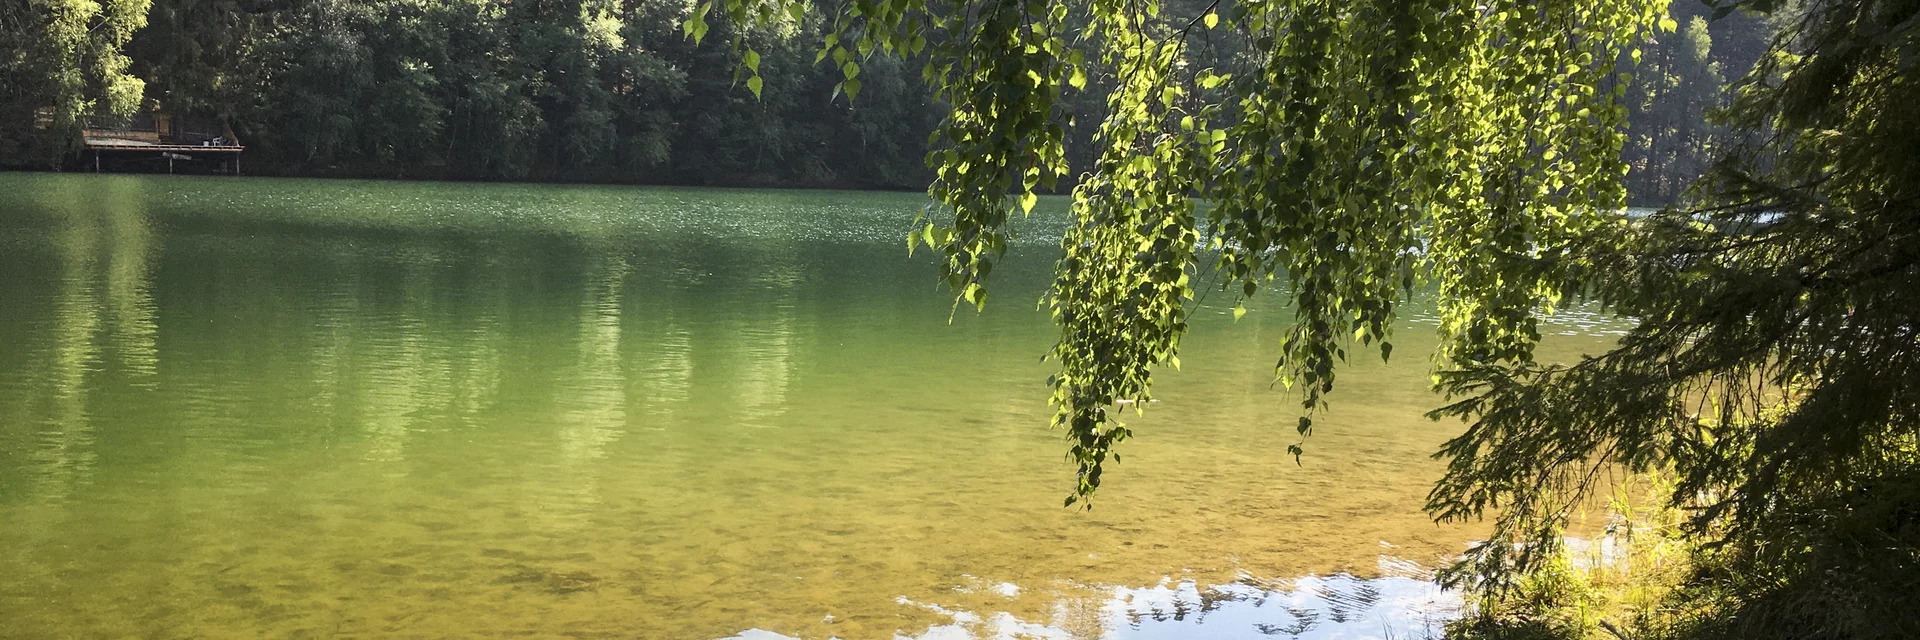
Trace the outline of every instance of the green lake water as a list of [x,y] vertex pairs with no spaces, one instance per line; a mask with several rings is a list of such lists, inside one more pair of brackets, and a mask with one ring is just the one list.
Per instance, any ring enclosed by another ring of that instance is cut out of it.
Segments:
[[[1479,531],[1431,524],[1418,509],[1440,465],[1427,456],[1460,425],[1424,420],[1431,325],[1409,312],[1391,365],[1370,358],[1346,370],[1301,466],[1286,455],[1298,402],[1270,382],[1285,310],[1260,306],[1235,324],[1227,293],[1203,298],[1177,372],[1168,371],[1091,512],[1060,507],[1073,482],[1060,433],[1048,430],[1044,354],[1055,332],[1035,303],[1048,280],[1065,205],[1053,200],[1020,226],[1021,242],[994,274],[994,305],[956,312],[926,253],[909,258],[903,238],[924,196],[894,194],[0,173],[0,638],[474,637],[769,638],[948,638],[1407,637],[1444,619],[1455,600],[1422,578]],[[1610,340],[1607,323],[1573,315],[1554,324],[1548,355],[1590,351]]]

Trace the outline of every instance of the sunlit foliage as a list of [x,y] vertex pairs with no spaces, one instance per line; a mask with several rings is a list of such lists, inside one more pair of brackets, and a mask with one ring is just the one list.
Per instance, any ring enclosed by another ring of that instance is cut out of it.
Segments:
[[[836,60],[848,95],[858,94],[859,62],[878,52],[931,50],[924,76],[955,109],[937,133],[930,219],[909,241],[940,251],[949,283],[964,302],[985,305],[988,275],[1009,240],[1008,221],[1032,205],[1035,189],[1063,177],[1060,96],[1085,87],[1090,64],[1112,70],[1093,167],[1074,187],[1074,218],[1048,304],[1061,328],[1053,402],[1080,477],[1069,504],[1090,497],[1127,429],[1113,414],[1121,406],[1146,407],[1155,366],[1175,365],[1198,270],[1215,266],[1236,296],[1277,288],[1296,316],[1282,343],[1277,378],[1302,394],[1298,436],[1309,435],[1352,348],[1390,353],[1394,312],[1417,288],[1432,287],[1440,311],[1435,383],[1452,402],[1433,413],[1469,424],[1439,455],[1450,463],[1428,506],[1440,520],[1492,517],[1496,528],[1447,577],[1495,600],[1556,559],[1567,517],[1610,466],[1677,473],[1674,505],[1698,510],[1689,533],[1709,548],[1732,543],[1733,580],[1772,576],[1716,592],[1736,631],[1779,621],[1868,620],[1907,604],[1901,598],[1810,601],[1846,614],[1791,617],[1767,606],[1780,593],[1846,598],[1860,590],[1804,590],[1820,572],[1853,571],[1864,585],[1915,574],[1912,514],[1916,363],[1913,185],[1919,183],[1913,84],[1913,2],[1815,2],[1802,8],[1745,82],[1726,116],[1725,150],[1695,144],[1688,157],[1725,156],[1684,207],[1641,218],[1623,212],[1623,129],[1632,77],[1615,71],[1643,58],[1635,43],[1655,32],[1682,34],[1659,72],[1712,76],[1702,20],[1680,31],[1663,2],[1244,2],[1162,21],[1158,2],[1090,2],[1084,16],[1049,3],[884,0],[847,6],[820,56]],[[1570,364],[1535,362],[1539,318],[1564,304],[1594,304],[1636,321],[1617,349]],[[687,30],[698,37],[706,11],[718,10],[736,24],[772,25],[792,7],[782,1],[727,0],[697,12]],[[1197,32],[1245,43],[1238,56],[1201,68],[1182,53]],[[1743,7],[1764,14],[1780,8],[1756,1]],[[1708,113],[1708,95],[1682,112]]]
[[65,159],[77,145],[79,133],[90,116],[125,117],[138,108],[143,92],[143,82],[128,72],[129,61],[121,47],[146,23],[149,0],[11,0],[0,4],[0,157],[46,167]]
[[[1432,283],[1441,290],[1441,363],[1530,363],[1538,314],[1555,304],[1574,269],[1566,251],[1623,205],[1621,150],[1626,81],[1613,70],[1637,39],[1664,21],[1665,2],[1654,0],[1515,2],[1329,2],[1318,0],[1218,3],[1164,22],[1158,0],[1095,1],[1080,16],[1059,2],[864,0],[847,6],[822,54],[841,64],[847,94],[857,94],[861,61],[874,52],[928,53],[925,76],[954,110],[936,134],[934,211],[916,239],[943,253],[948,282],[967,303],[985,304],[987,276],[1008,242],[1008,220],[1032,205],[1034,191],[1064,176],[1061,94],[1087,83],[1083,42],[1113,74],[1093,169],[1074,191],[1074,218],[1049,304],[1063,333],[1051,356],[1062,368],[1052,379],[1056,424],[1067,430],[1081,481],[1069,503],[1096,491],[1105,461],[1131,432],[1112,415],[1118,402],[1145,407],[1154,366],[1176,363],[1197,269],[1216,265],[1236,295],[1250,295],[1278,280],[1298,320],[1282,342],[1279,379],[1303,391],[1302,416],[1293,427],[1303,439],[1334,385],[1337,367],[1357,345],[1388,355],[1395,310],[1415,289]],[[1192,68],[1181,51],[1201,35],[1239,42],[1244,53],[1213,68]],[[776,1],[728,0],[714,6],[735,23],[772,25],[793,5]],[[687,27],[698,36],[706,8]],[[1212,205],[1198,215],[1190,195]]]

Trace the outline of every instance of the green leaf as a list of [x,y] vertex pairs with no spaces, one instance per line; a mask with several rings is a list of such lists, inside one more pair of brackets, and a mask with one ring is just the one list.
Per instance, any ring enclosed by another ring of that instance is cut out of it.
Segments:
[[712,9],[712,4],[708,2],[702,2],[694,11],[688,19],[683,28],[687,35],[691,36],[696,44],[700,43],[709,29],[705,19],[706,15]]
[[1216,27],[1219,21],[1219,17],[1216,11],[1211,11],[1203,17],[1203,22],[1208,29],[1212,29]]
[[760,98],[762,94],[763,81],[760,76],[756,75],[749,78],[746,83],[749,90],[754,94],[756,98]]

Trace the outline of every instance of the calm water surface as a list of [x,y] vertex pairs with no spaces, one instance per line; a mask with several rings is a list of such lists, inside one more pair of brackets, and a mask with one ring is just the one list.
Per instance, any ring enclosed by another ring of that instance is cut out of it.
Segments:
[[[1353,366],[1300,467],[1287,456],[1295,401],[1268,384],[1284,312],[1258,308],[1235,324],[1225,294],[1203,301],[1178,372],[1169,372],[1092,512],[1060,508],[1072,480],[1059,433],[1047,430],[1044,354],[1055,332],[1032,303],[1045,288],[1061,223],[1056,201],[1020,226],[1023,243],[995,273],[995,303],[984,315],[952,308],[927,256],[907,257],[903,238],[921,195],[159,177],[0,174],[0,637],[189,637],[1092,638],[1416,636],[1445,616],[1453,600],[1421,579],[1477,530],[1431,525],[1418,509],[1438,466],[1426,456],[1459,426],[1425,421],[1427,329],[1417,316],[1402,326],[1398,361]],[[1592,350],[1607,340],[1606,324],[1575,317],[1556,326],[1555,354]]]

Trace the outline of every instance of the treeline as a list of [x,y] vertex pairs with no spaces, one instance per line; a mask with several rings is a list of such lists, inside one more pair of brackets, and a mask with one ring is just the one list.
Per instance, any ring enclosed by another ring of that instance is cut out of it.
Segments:
[[[226,121],[245,144],[250,174],[920,189],[930,180],[923,160],[929,135],[946,112],[919,80],[923,62],[876,54],[860,62],[860,92],[854,105],[838,89],[842,71],[815,58],[827,25],[812,14],[776,33],[734,34],[721,18],[698,44],[681,30],[692,4],[667,0],[199,0],[103,1],[99,12],[38,15],[29,7],[0,8],[0,66],[0,163],[49,167],[74,162],[78,129],[86,120],[109,121],[131,104]],[[1703,3],[1681,0],[1671,8],[1680,27],[1645,45],[1629,91],[1628,187],[1636,205],[1670,203],[1705,167],[1721,135],[1706,115],[1726,102],[1727,79],[1741,76],[1764,48],[1767,26],[1739,12],[1710,22]],[[1096,72],[1092,87],[1067,103],[1071,141],[1088,142],[1105,107],[1100,86],[1111,80]],[[746,89],[732,41],[737,35],[751,40],[765,84],[758,99]],[[1209,65],[1228,61],[1245,48],[1226,41],[1192,48]],[[66,105],[59,121],[26,126],[55,103]],[[1069,145],[1076,171],[1086,168],[1089,144]],[[1201,12],[1208,3],[1192,3],[1191,12],[1169,11],[1168,22]],[[62,68],[64,58],[91,68]]]
[[168,109],[225,119],[248,146],[248,163],[254,172],[436,178],[921,188],[926,181],[922,147],[941,114],[919,82],[917,68],[886,58],[866,63],[858,110],[832,95],[838,72],[812,63],[821,25],[800,23],[787,33],[748,35],[762,53],[767,86],[758,100],[741,85],[725,25],[697,45],[680,30],[690,5],[663,0],[290,0],[158,0],[126,49],[153,102]]
[[1713,112],[1730,104],[1729,82],[1744,77],[1764,53],[1775,29],[1765,18],[1746,12],[1731,12],[1714,18],[1713,8],[1697,0],[1676,0],[1669,9],[1678,26],[1674,32],[1658,34],[1641,48],[1640,62],[1623,61],[1622,71],[1634,74],[1626,99],[1629,110],[1627,143],[1622,154],[1630,169],[1625,181],[1631,203],[1643,206],[1662,206],[1674,203],[1684,190],[1706,171],[1717,153],[1728,143],[1726,129],[1713,119]]

